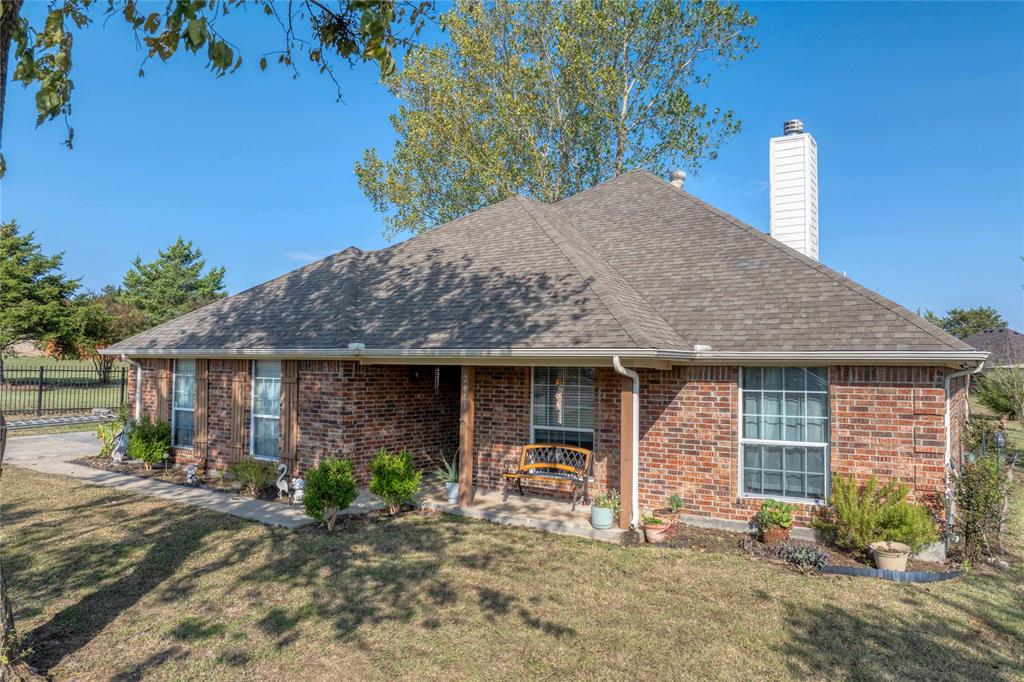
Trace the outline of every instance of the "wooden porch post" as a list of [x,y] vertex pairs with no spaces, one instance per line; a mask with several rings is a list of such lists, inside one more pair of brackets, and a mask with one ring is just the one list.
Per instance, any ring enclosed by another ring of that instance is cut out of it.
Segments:
[[620,381],[620,480],[619,488],[621,505],[619,521],[619,527],[623,529],[629,529],[631,511],[633,504],[633,455],[632,448],[633,406],[632,381],[629,377],[621,376]]
[[196,359],[195,364],[195,387],[193,448],[195,457],[202,461],[202,465],[205,467],[208,455],[208,407],[209,403],[208,396],[208,377],[209,361],[205,359]]
[[464,365],[461,370],[460,405],[460,432],[459,436],[460,444],[459,471],[459,506],[468,506],[472,504],[473,492],[473,475],[474,461],[473,442],[475,395],[474,389],[475,379],[475,367]]

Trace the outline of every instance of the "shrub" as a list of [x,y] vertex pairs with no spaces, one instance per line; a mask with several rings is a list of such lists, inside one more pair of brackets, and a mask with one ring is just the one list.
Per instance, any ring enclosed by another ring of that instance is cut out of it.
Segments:
[[841,549],[863,554],[872,542],[883,540],[902,542],[916,551],[924,545],[937,539],[935,525],[927,508],[905,501],[909,487],[892,480],[880,487],[874,475],[863,485],[859,487],[852,477],[834,476],[832,480],[832,491],[827,504],[813,525],[821,530],[826,541]]
[[171,428],[169,423],[164,421],[152,421],[148,415],[144,415],[134,424],[129,433],[127,451],[129,457],[143,462],[147,470],[151,469],[153,465],[166,459],[171,446]]
[[771,499],[766,499],[755,516],[754,522],[759,532],[764,533],[765,531],[775,527],[784,528],[790,528],[792,524],[792,512],[795,508],[791,505]]
[[907,544],[915,553],[926,545],[938,541],[938,535],[934,521],[927,507],[913,504],[905,500],[901,500],[883,513],[880,525],[881,539]]
[[242,492],[256,496],[259,495],[274,483],[276,476],[275,466],[268,462],[262,462],[251,456],[248,456],[229,465],[228,471],[232,478],[241,484]]
[[990,552],[993,539],[998,540],[1003,521],[1004,502],[1007,486],[1007,476],[996,455],[990,454],[964,462],[955,483],[954,494],[956,505],[954,526],[959,536],[963,557],[970,562],[977,562],[983,553]]
[[618,518],[621,512],[621,502],[619,492],[613,489],[609,489],[603,493],[596,495],[592,502],[592,506],[600,508],[612,509],[613,518]]
[[351,463],[346,460],[330,458],[321,461],[316,467],[309,469],[306,473],[303,502],[306,513],[326,525],[328,530],[332,530],[338,514],[351,505],[358,495],[358,490]]
[[670,511],[674,514],[680,513],[684,506],[684,501],[680,493],[674,493],[669,498],[668,503]]
[[124,423],[116,420],[114,421],[97,424],[96,436],[100,444],[100,451],[97,456],[100,457],[110,457],[117,443],[116,437],[124,427]]
[[413,465],[411,454],[405,449],[393,454],[382,447],[375,455],[371,463],[371,474],[370,491],[379,497],[386,503],[391,514],[396,514],[402,504],[411,501],[418,490],[422,475]]
[[828,554],[822,549],[816,545],[803,543],[797,544],[787,544],[783,554],[783,558],[788,562],[802,569],[813,568],[820,569],[824,568],[828,565],[829,559]]
[[996,442],[995,437],[998,430],[998,419],[986,416],[973,415],[965,422],[962,437],[963,444],[966,450],[973,453],[982,453],[995,450]]

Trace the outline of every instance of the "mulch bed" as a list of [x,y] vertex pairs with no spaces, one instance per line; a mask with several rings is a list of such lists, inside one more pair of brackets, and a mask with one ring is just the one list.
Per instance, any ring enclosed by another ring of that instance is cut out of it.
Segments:
[[[768,556],[767,546],[745,533],[714,529],[703,528],[682,523],[675,523],[666,533],[667,539],[658,546],[693,549],[703,552],[711,552],[743,555],[753,560],[796,568],[784,561]],[[827,554],[829,566],[866,567],[874,568],[872,564],[861,558],[812,541],[802,540],[791,540],[789,544],[804,544],[816,546]],[[907,571],[921,571],[942,572],[950,570],[950,565],[910,559],[907,567]]]
[[[84,457],[73,461],[75,463],[102,470],[191,487],[186,485],[186,471],[182,468],[172,465],[165,467],[161,465],[154,465],[152,469],[147,470],[143,463],[130,460],[118,464],[107,458]],[[201,485],[196,487],[237,496],[284,504],[288,503],[287,499],[278,497],[276,489],[269,489],[257,497],[241,492],[241,484],[225,476],[219,476],[215,474],[200,475]]]

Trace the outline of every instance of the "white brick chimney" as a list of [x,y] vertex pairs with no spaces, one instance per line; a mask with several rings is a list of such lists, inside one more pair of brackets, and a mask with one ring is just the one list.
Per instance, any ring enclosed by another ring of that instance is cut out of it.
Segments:
[[804,132],[802,121],[795,119],[784,122],[784,136],[770,138],[770,233],[771,237],[818,261],[818,185],[816,140],[808,133]]

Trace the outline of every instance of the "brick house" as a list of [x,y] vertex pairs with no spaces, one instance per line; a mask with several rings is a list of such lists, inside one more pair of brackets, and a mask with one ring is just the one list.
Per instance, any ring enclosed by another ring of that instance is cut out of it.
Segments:
[[562,442],[593,449],[592,489],[617,488],[623,496],[622,527],[635,521],[638,508],[661,506],[672,492],[682,493],[687,517],[696,523],[745,526],[766,496],[799,504],[798,523],[806,523],[836,473],[905,481],[920,500],[947,496],[950,469],[959,459],[960,430],[966,415],[966,378],[986,356],[909,311],[818,263],[816,214],[795,238],[773,206],[773,238],[644,171],[634,171],[551,205],[515,196],[389,248],[368,252],[350,248],[116,344],[106,351],[137,362],[131,385],[137,411],[172,421],[177,462],[203,462],[219,468],[247,456],[286,463],[297,475],[326,455],[351,458],[362,481],[368,477],[368,459],[378,447],[409,448],[422,466],[432,466],[441,450],[462,449],[461,504],[472,504],[472,486],[495,488],[526,442]]

